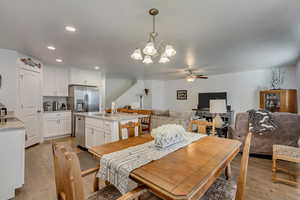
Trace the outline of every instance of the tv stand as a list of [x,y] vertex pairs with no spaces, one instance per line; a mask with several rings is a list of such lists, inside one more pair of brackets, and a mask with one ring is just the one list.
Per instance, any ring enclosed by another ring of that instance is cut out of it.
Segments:
[[[215,115],[211,113],[207,110],[193,109],[194,112],[195,110],[195,115],[199,117],[200,118],[204,118],[209,121],[213,121],[212,120],[214,116]],[[234,111],[227,111],[227,113],[224,113],[220,114],[220,115],[222,119],[226,124],[231,125],[233,117],[234,117]]]

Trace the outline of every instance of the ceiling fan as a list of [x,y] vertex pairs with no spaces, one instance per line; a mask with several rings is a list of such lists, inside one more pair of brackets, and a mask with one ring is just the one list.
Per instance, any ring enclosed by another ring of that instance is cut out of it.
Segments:
[[163,68],[162,71],[157,74],[154,74],[154,77],[167,77],[172,80],[181,79],[185,79],[189,82],[192,82],[196,80],[194,79],[208,79],[208,77],[202,74],[203,72],[206,74],[209,72],[214,71],[215,67],[208,67],[202,66],[201,68],[191,67],[193,66],[188,66],[184,68],[175,68],[177,69],[171,68]]
[[195,70],[190,69],[186,69],[184,70],[186,74],[187,75],[185,79],[189,82],[192,82],[196,80],[194,79],[208,79],[208,77],[204,75],[200,74],[196,74],[194,71]]

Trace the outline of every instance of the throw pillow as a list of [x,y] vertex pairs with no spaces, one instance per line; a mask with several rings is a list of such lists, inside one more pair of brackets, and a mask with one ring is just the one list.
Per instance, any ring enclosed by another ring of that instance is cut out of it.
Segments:
[[161,116],[165,116],[169,117],[170,115],[169,110],[153,110],[153,115]]
[[253,133],[258,133],[261,135],[266,132],[271,132],[277,129],[278,127],[278,125],[271,115],[269,111],[263,110],[253,110],[255,109],[247,111],[249,115],[249,131],[251,131]]

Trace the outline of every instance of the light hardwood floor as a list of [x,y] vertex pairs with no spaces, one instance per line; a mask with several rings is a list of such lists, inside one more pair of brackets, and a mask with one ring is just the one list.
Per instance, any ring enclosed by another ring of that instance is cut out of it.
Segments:
[[[20,200],[56,200],[55,191],[54,173],[51,146],[51,140],[44,143],[27,149],[26,148],[25,163],[25,184],[22,188],[17,190],[15,199]],[[292,186],[279,183],[272,183],[271,178],[271,170],[272,164],[271,160],[258,158],[250,157],[249,163],[246,192],[246,200],[300,200],[300,187]],[[232,163],[233,180],[239,174],[240,156],[239,156]],[[93,175],[84,178],[86,192],[88,193],[92,191],[92,185]],[[287,163],[279,163],[295,170],[300,171],[300,165],[291,165]],[[54,140],[56,141],[74,141],[70,138],[66,138],[64,139]],[[74,149],[76,149],[73,144]]]

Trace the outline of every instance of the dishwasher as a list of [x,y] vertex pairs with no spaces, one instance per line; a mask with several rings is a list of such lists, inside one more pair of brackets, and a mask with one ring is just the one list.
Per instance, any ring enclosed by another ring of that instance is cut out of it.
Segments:
[[76,117],[75,115],[75,141],[77,146],[84,148],[86,148],[85,143],[85,118],[86,117],[82,116],[77,115]]

